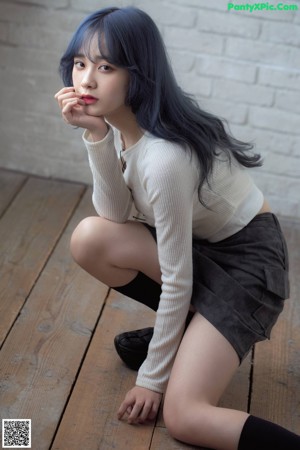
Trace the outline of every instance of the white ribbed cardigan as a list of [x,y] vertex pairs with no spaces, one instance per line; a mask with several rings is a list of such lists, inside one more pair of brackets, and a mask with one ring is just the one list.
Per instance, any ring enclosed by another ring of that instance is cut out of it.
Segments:
[[[205,184],[202,189],[202,197],[209,209],[204,207],[198,200],[199,168],[197,159],[178,145],[153,136],[147,133],[132,147],[122,152],[120,135],[118,131],[110,128],[105,138],[98,142],[90,142],[87,130],[82,137],[88,152],[89,161],[93,177],[93,201],[96,211],[100,216],[116,222],[123,223],[131,219],[133,203],[140,220],[156,227],[159,259],[162,276],[162,292],[157,313],[153,337],[150,344],[147,358],[139,370],[136,385],[160,392],[164,392],[175,356],[183,333],[191,298],[193,270],[192,259],[192,236],[214,242],[225,238],[240,230],[257,214],[263,203],[263,195],[253,182],[247,171],[234,160],[229,164],[225,155],[221,152],[215,163],[209,187]],[[122,166],[127,168],[122,174]],[[122,165],[119,159],[122,153]]]

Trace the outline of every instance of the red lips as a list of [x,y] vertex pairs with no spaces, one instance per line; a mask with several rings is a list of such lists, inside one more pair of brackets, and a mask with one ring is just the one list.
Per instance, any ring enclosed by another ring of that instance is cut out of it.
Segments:
[[87,105],[96,103],[98,100],[98,99],[92,96],[88,95],[82,95],[81,99],[86,103],[84,104],[88,104]]

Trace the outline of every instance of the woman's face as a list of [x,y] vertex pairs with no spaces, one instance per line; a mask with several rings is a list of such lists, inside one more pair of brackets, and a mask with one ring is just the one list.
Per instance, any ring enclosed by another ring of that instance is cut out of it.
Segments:
[[108,62],[100,55],[97,36],[96,35],[92,38],[89,50],[89,59],[83,51],[74,57],[74,64],[72,73],[73,83],[76,92],[86,104],[86,110],[87,114],[95,116],[103,116],[108,119],[120,113],[124,112],[125,104],[125,100],[128,88],[129,80],[129,75],[127,70],[112,65]]

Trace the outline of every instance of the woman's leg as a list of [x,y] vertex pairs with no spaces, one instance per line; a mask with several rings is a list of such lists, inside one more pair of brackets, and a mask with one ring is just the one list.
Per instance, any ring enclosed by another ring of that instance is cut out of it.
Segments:
[[191,444],[221,450],[236,450],[243,426],[248,417],[247,413],[217,407],[218,401],[235,373],[239,365],[239,359],[234,349],[224,337],[200,314],[196,313],[182,340],[174,363],[164,402],[164,420],[171,435],[177,439]]
[[[161,274],[159,266],[156,242],[147,227],[138,222],[129,222],[120,224],[98,217],[89,217],[80,222],[73,234],[71,240],[71,252],[76,262],[84,269],[97,279],[127,296],[131,297],[156,311],[158,307],[161,290]],[[115,337],[114,344],[119,355],[126,365],[135,370],[139,368],[147,356],[149,343],[153,334],[153,328],[122,333]]]
[[272,450],[298,450],[300,446],[300,437],[275,424],[242,412],[218,407],[218,401],[231,379],[239,364],[238,356],[227,340],[200,314],[196,313],[184,336],[175,360],[166,394],[164,406],[164,416],[166,425],[172,436],[187,443],[217,450],[251,450],[255,449]]
[[76,262],[90,274],[105,284],[111,287],[123,286],[129,283],[137,276],[138,272],[142,272],[150,278],[160,284],[161,282],[161,275],[158,258],[157,247],[156,243],[148,229],[139,222],[128,222],[121,224],[104,219],[100,217],[88,217],[79,223],[72,236],[71,241],[71,252]]

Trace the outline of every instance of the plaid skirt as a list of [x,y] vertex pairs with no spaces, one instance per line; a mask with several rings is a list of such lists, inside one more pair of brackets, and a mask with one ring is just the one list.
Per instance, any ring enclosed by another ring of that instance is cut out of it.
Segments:
[[[201,239],[193,239],[193,288],[191,302],[195,309],[209,321],[230,343],[237,353],[241,363],[256,342],[270,338],[271,331],[284,305],[284,300],[289,297],[288,260],[288,253],[286,243],[277,217],[272,213],[264,213],[256,216],[250,223],[237,233],[221,241],[212,243]],[[114,289],[148,306],[156,311],[159,304],[161,286],[140,272],[135,279],[127,285]],[[145,224],[155,239],[156,239],[156,229]]]

